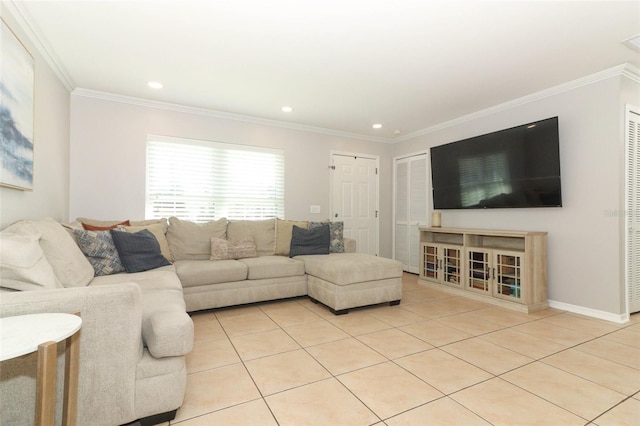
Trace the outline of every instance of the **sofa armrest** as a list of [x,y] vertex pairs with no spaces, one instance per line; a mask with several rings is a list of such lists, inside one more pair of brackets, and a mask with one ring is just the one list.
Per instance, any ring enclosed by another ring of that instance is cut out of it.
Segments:
[[355,253],[356,251],[356,240],[354,239],[348,238],[344,238],[344,243],[345,253]]
[[[80,333],[80,355],[77,424],[121,424],[135,419],[135,391],[136,369],[143,352],[141,333],[142,315],[139,287],[133,283],[21,292],[4,292],[0,294],[0,317],[49,312],[80,313],[83,321]],[[0,371],[0,424],[32,424],[34,415],[36,353],[3,362]],[[62,392],[58,391],[56,424],[60,424],[61,416]],[[58,378],[61,383],[64,354],[60,351],[58,357]]]
[[150,353],[155,358],[159,358],[177,356],[183,356],[189,353],[193,349],[194,333],[194,328],[192,320],[184,310],[182,312],[174,310],[172,311],[158,311],[151,313],[148,317],[143,320],[143,337]]

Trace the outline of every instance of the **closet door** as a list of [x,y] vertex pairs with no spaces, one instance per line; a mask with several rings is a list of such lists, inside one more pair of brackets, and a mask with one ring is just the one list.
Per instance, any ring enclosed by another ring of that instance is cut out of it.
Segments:
[[395,201],[394,206],[395,230],[394,259],[403,263],[403,269],[408,272],[419,273],[419,259],[420,253],[419,226],[427,226],[428,206],[428,181],[427,154],[421,154],[410,157],[395,159],[394,173],[395,179]]
[[640,108],[628,106],[626,119],[627,125],[626,137],[625,198],[626,207],[625,218],[625,256],[626,284],[628,289],[629,305],[629,313],[640,312]]

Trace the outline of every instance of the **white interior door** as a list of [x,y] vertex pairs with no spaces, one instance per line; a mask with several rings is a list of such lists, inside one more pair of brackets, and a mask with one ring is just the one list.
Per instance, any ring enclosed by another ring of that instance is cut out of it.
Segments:
[[428,208],[428,170],[426,153],[399,159],[395,159],[394,170],[395,179],[394,228],[394,258],[402,263],[405,271],[415,273],[419,272],[419,226],[427,226]]
[[332,221],[344,221],[344,237],[356,239],[356,252],[378,255],[378,174],[378,159],[354,155],[332,154]]
[[626,283],[628,291],[629,313],[640,312],[640,108],[628,106],[627,110],[626,167],[625,200],[626,204],[625,225],[625,247]]

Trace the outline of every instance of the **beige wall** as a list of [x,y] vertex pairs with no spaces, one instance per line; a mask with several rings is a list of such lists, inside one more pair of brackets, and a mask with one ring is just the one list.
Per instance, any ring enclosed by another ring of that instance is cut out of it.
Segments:
[[67,219],[69,208],[69,103],[70,94],[34,46],[2,2],[0,8],[2,18],[34,57],[35,65],[34,121],[34,177],[33,192],[0,187],[0,229],[20,219],[50,216],[58,220]]
[[621,230],[619,212],[624,201],[623,186],[624,107],[626,102],[640,101],[640,85],[621,75],[569,90],[444,128],[395,145],[393,155],[398,156],[427,149],[431,147],[549,117],[559,116],[560,149],[563,201],[563,208],[463,210],[442,210],[442,226],[497,229],[536,230],[548,232],[548,264],[549,300],[611,314],[623,314],[625,307],[624,275],[620,266]]
[[[84,94],[72,94],[71,99],[71,154],[70,219],[80,216],[102,218],[143,218],[145,213],[145,159],[147,134],[151,134],[283,149],[285,154],[285,214],[288,219],[317,220],[328,218],[330,214],[330,152],[339,151],[380,156],[380,255],[386,257],[391,257],[391,145],[259,124],[217,118],[203,114],[182,112],[174,109],[135,105],[131,103],[102,99]],[[321,214],[310,214],[310,205],[320,205]]]

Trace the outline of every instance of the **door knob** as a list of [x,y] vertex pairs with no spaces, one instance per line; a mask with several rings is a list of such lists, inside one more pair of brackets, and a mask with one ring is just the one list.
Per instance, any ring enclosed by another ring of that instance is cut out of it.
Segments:
[[335,213],[334,217],[335,215],[336,219],[338,217],[338,213]]

